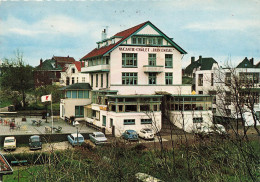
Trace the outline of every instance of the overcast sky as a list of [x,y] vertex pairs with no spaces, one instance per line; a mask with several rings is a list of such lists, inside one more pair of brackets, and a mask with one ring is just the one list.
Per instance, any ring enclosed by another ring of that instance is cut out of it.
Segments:
[[4,0],[0,0],[0,59],[9,58],[14,58],[16,49],[22,52],[25,62],[33,66],[37,66],[41,58],[45,60],[54,56],[71,56],[78,60],[96,47],[96,42],[101,40],[101,31],[108,25],[108,37],[112,36],[118,32],[149,20],[163,32],[170,37],[188,53],[183,58],[183,67],[187,66],[190,62],[190,57],[195,56],[212,57],[221,64],[231,60],[236,65],[246,57],[250,58],[254,56],[255,62],[260,61],[260,0],[172,0],[166,1],[160,0],[134,0],[127,0],[123,1],[111,0],[83,0],[79,1],[67,0],[60,1],[32,0],[16,0],[15,2]]

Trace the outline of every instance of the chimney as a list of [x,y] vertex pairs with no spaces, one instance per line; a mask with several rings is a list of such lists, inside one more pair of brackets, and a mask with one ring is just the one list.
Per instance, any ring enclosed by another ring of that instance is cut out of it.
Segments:
[[199,63],[202,64],[202,56],[200,54],[199,59]]
[[251,58],[250,61],[253,66],[254,64],[254,58]]
[[105,28],[102,32],[101,38],[102,40],[101,41],[105,40],[107,37],[106,29]]
[[191,57],[191,63],[195,62],[195,57]]
[[41,57],[40,62],[40,67],[42,67],[42,66],[43,61]]

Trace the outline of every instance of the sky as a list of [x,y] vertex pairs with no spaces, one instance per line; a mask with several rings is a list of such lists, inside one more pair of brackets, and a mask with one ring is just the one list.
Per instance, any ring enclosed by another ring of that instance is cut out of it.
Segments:
[[0,60],[15,58],[16,52],[18,51],[23,54],[23,60],[27,63],[33,66],[39,65],[41,59],[49,59],[53,56],[69,56],[74,57],[77,61],[96,47],[96,42],[101,41],[101,33],[104,28],[107,28],[108,37],[112,37],[116,33],[147,21],[151,22],[169,37],[171,38],[188,53],[182,58],[182,66],[185,67],[190,63],[191,56],[195,56],[196,61],[200,55],[203,57],[212,57],[221,65],[230,64],[235,66],[246,57],[250,58],[254,58],[255,63],[260,62],[260,0],[120,0],[14,0],[0,0]]

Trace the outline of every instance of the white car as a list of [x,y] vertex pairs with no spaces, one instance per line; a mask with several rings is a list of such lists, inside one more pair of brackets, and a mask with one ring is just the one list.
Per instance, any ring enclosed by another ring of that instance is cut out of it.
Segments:
[[152,129],[148,128],[144,128],[140,130],[138,135],[139,135],[140,138],[147,139],[154,139],[154,133]]
[[224,126],[220,124],[214,124],[212,127],[213,130],[218,134],[223,135],[227,135],[227,132]]
[[4,144],[4,150],[15,150],[16,148],[16,141],[15,137],[11,136],[13,137],[5,137]]

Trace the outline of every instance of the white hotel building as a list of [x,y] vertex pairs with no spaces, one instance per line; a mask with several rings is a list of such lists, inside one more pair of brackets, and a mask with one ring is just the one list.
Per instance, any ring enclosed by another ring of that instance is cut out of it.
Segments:
[[[150,22],[148,21],[118,33],[110,38],[106,38],[106,34],[104,29],[103,36],[103,40],[97,43],[97,47],[82,58],[85,66],[81,68],[81,73],[85,73],[89,74],[89,81],[92,88],[89,95],[89,103],[84,105],[84,116],[82,116],[85,120],[105,129],[109,133],[113,132],[116,136],[120,136],[126,129],[132,129],[138,132],[141,128],[148,127],[153,128],[156,132],[160,131],[162,124],[162,108],[166,108],[170,111],[168,115],[176,126],[183,128],[187,131],[191,130],[195,123],[206,122],[210,124],[212,120],[211,101],[211,97],[204,95],[191,95],[191,85],[182,85],[182,72],[181,61],[186,52],[170,38]],[[73,98],[67,98],[64,100],[69,100]],[[166,98],[167,102],[162,102]]]

